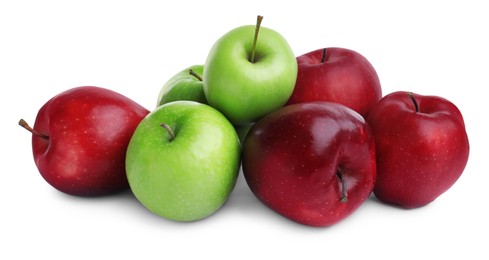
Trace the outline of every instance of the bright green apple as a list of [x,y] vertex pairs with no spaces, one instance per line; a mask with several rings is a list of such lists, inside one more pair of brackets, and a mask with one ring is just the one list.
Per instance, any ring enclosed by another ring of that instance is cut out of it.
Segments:
[[260,26],[261,21],[260,16],[256,26],[244,26],[231,30],[220,38],[212,47],[204,65],[203,88],[208,103],[225,114],[234,125],[245,125],[252,122],[284,105],[288,100],[292,93],[296,82],[298,65],[294,53],[285,38],[274,30]]
[[193,65],[181,71],[176,74],[165,83],[160,91],[157,102],[157,106],[174,101],[184,100],[188,100],[206,104],[207,102],[203,89],[203,82],[202,77],[203,75],[204,65]]
[[171,220],[182,221],[195,221],[206,217],[214,213],[225,203],[235,186],[240,166],[240,145],[238,136],[232,124],[217,110],[207,105],[192,101],[175,101],[161,106],[149,113],[140,123],[136,129],[129,143],[126,158],[126,172],[130,187],[136,198],[148,209],[156,214]]

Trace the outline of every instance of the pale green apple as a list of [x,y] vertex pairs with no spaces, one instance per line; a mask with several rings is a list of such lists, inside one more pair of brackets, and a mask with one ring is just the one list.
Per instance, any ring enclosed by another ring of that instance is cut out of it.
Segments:
[[[298,67],[296,58],[286,39],[279,33],[271,29],[258,26],[244,26],[233,29],[218,39],[211,49],[206,60],[203,80],[204,93],[209,104],[222,112],[234,125],[245,125],[258,119],[282,106],[287,102],[293,91],[297,77]],[[260,28],[256,37],[254,37],[256,28]],[[250,60],[253,55],[255,60]]]
[[195,221],[206,217],[217,211],[227,200],[235,186],[240,166],[240,144],[238,136],[232,124],[217,110],[207,105],[192,101],[175,101],[158,107],[142,120],[136,129],[127,148],[126,163],[127,177],[132,191],[137,199],[147,208],[156,214],[166,218],[178,221]]
[[193,65],[177,73],[164,84],[159,93],[157,102],[157,106],[174,101],[184,100],[188,100],[206,104],[207,102],[203,89],[203,82],[202,77],[203,75],[204,65]]

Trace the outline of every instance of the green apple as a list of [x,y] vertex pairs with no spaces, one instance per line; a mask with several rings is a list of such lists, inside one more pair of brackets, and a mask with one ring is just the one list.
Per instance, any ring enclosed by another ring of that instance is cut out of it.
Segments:
[[203,82],[202,77],[203,75],[204,65],[193,65],[181,71],[176,74],[165,83],[160,91],[157,102],[157,106],[174,101],[184,100],[188,100],[206,104],[207,102],[203,89]]
[[193,221],[202,219],[214,213],[225,203],[235,186],[240,166],[240,145],[238,136],[233,126],[222,113],[208,105],[192,101],[175,101],[161,106],[149,113],[140,123],[136,129],[129,143],[126,154],[126,172],[130,187],[136,198],[150,211],[165,218],[177,221]]
[[234,125],[246,125],[284,105],[288,100],[292,93],[296,82],[298,67],[296,58],[286,39],[277,32],[271,29],[263,27],[260,28],[261,20],[260,15],[256,26],[244,26],[233,29],[218,39],[211,49],[204,65],[203,88],[208,103],[225,114]]

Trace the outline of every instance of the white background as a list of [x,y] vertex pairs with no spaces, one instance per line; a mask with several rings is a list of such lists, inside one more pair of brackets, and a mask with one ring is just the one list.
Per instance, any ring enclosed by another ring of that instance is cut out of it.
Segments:
[[[390,1],[255,1],[98,1],[19,1],[0,2],[0,70],[2,139],[0,185],[0,259],[26,259],[34,255],[42,259],[148,259],[212,258],[241,259],[289,258],[304,259],[362,258],[391,259],[488,259],[488,203],[487,128],[488,96],[482,92],[489,87],[489,39],[489,10],[483,1],[405,1],[401,4]],[[255,23],[257,14],[264,15],[263,26],[277,30],[288,40],[295,54],[299,55],[319,48],[336,46],[356,50],[368,58],[377,70],[385,94],[398,90],[408,90],[421,94],[443,96],[457,105],[464,115],[471,146],[469,162],[462,176],[454,186],[430,205],[419,209],[407,210],[391,207],[370,199],[348,218],[330,228],[315,228],[299,225],[274,213],[255,200],[241,176],[230,199],[220,211],[205,220],[191,223],[176,223],[154,215],[140,205],[130,192],[99,198],[80,198],[62,194],[47,184],[38,173],[32,158],[30,134],[16,124],[21,117],[33,123],[38,110],[49,98],[69,88],[85,85],[93,85],[111,89],[126,95],[149,109],[153,109],[161,86],[175,73],[190,65],[204,63],[209,49],[221,35],[238,26]]]

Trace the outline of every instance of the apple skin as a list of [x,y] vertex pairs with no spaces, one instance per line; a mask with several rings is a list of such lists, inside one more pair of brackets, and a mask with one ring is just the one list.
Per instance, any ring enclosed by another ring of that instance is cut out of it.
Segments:
[[204,65],[193,65],[181,71],[176,74],[166,82],[160,91],[157,102],[157,107],[173,101],[186,100],[195,101],[201,103],[208,104],[203,90],[203,83],[202,79],[190,74],[190,70],[194,71],[198,76],[202,77],[203,75]]
[[[375,144],[368,125],[358,113],[340,104],[327,102],[312,102],[285,106],[262,118],[250,129],[243,147],[243,173],[248,185],[257,198],[274,211],[298,223],[311,226],[330,226],[349,216],[369,197],[373,189],[376,175]],[[343,183],[344,181],[347,201],[342,201],[343,194]],[[344,178],[342,182],[338,174],[339,170]]]
[[209,104],[220,111],[235,125],[246,125],[282,106],[286,103],[293,91],[297,75],[297,61],[287,41],[278,32],[261,26],[256,47],[256,59],[254,63],[249,61],[254,38],[255,26],[243,26],[231,30],[216,41],[209,53],[204,66],[204,93]]
[[[435,96],[425,96],[402,91],[397,91],[386,96],[374,106],[366,119],[371,127],[376,142],[378,175],[374,191],[375,196],[382,202],[393,204],[406,208],[415,208],[427,205],[450,188],[460,177],[467,163],[469,154],[469,142],[461,112],[453,103],[441,97]],[[419,109],[418,113],[411,97],[415,99]]]
[[55,96],[42,106],[38,112],[33,129],[49,137],[49,141],[34,134],[32,138],[32,146],[35,163],[43,178],[53,187],[67,194],[79,196],[96,196],[112,194],[129,188],[125,170],[125,152],[130,139],[139,122],[148,114],[148,110],[127,97],[108,89],[90,86],[83,86],[67,90]]
[[[140,124],[134,133],[127,150],[126,169],[129,182],[132,191],[138,200],[148,209],[154,213],[165,218],[177,221],[193,221],[205,218],[217,211],[225,202],[234,188],[238,175],[240,164],[241,149],[238,136],[232,124],[218,111],[210,106],[192,101],[176,101],[162,105],[151,112]],[[160,125],[165,122],[173,130],[175,137],[171,142],[167,130]]]
[[293,93],[286,104],[292,104],[313,101],[325,101],[339,103],[344,105],[356,111],[365,117],[373,105],[381,99],[382,95],[382,91],[379,78],[374,68],[366,58],[357,52],[343,48],[324,48],[315,50],[297,57],[298,67],[298,73],[296,82]]

